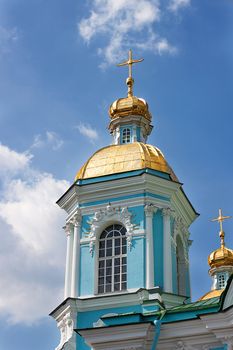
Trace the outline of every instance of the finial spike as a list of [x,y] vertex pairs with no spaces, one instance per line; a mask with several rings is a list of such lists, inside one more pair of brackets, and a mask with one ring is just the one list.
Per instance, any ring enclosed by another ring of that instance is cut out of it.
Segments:
[[117,64],[117,66],[123,66],[128,65],[129,73],[129,75],[126,81],[126,83],[128,87],[128,97],[131,96],[133,96],[133,87],[134,81],[132,75],[132,65],[136,63],[142,62],[144,60],[143,58],[141,59],[134,60],[132,57],[132,50],[130,49],[128,53],[128,60],[124,62]]
[[230,218],[233,216],[223,216],[222,211],[222,209],[219,209],[219,215],[218,217],[211,220],[213,222],[218,221],[220,226],[220,230],[219,235],[221,242],[221,246],[224,247],[225,245],[225,234],[223,230],[223,221],[225,221],[225,220]]

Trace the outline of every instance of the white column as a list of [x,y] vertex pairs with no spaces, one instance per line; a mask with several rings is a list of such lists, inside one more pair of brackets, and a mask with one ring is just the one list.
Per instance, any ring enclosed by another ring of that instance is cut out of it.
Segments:
[[67,223],[65,227],[65,231],[67,236],[67,245],[66,260],[65,279],[65,284],[64,297],[65,299],[70,296],[71,288],[71,273],[72,259],[73,233],[73,228],[71,223]]
[[164,208],[162,212],[163,216],[163,246],[163,254],[164,274],[164,291],[170,293],[174,292],[173,291],[172,284],[172,262],[171,241],[171,225],[170,221],[171,215],[171,209],[169,208]]
[[71,284],[71,297],[78,297],[78,293],[77,288],[79,281],[79,276],[80,256],[80,239],[81,219],[82,219],[81,215],[80,210],[78,210],[74,217],[73,221],[72,222],[74,226],[74,233],[73,246],[72,263]]
[[149,289],[154,287],[154,252],[153,231],[153,215],[156,210],[155,207],[151,204],[149,204],[145,206],[146,224],[146,288]]

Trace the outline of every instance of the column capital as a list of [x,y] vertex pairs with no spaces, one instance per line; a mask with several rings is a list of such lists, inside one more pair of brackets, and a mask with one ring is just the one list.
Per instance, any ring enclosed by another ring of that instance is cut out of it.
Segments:
[[146,204],[144,208],[146,216],[151,217],[152,217],[155,212],[156,214],[157,209],[158,211],[158,206],[157,208],[154,204],[150,203],[148,204]]
[[67,237],[71,235],[72,231],[72,224],[69,222],[67,222],[63,228]]
[[81,210],[78,208],[75,213],[71,219],[72,224],[76,227],[79,226],[81,226],[82,217]]
[[66,225],[70,225],[72,228],[72,226],[74,227],[81,226],[82,217],[81,210],[78,208],[71,218],[68,219],[70,220],[68,220]]
[[168,216],[172,217],[170,216],[174,216],[174,210],[173,210],[169,207],[164,208],[162,210],[162,214],[164,217]]

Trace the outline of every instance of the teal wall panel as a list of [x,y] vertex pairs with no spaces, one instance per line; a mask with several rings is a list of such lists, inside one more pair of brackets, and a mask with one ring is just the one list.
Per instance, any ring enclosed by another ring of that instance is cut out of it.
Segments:
[[162,210],[158,210],[154,216],[153,219],[153,229],[154,249],[154,258],[155,278],[155,286],[158,286],[163,287],[163,217],[161,211]]
[[81,245],[80,252],[80,272],[81,270],[80,279],[80,284],[79,295],[83,296],[84,295],[89,295],[94,293],[94,263],[95,259],[93,253],[93,258],[89,251],[89,245]]
[[172,252],[172,278],[173,292],[174,294],[178,294],[177,277],[177,267],[176,254],[176,250],[174,246],[172,244],[172,250],[171,248]]
[[[99,310],[95,310],[86,312],[79,312],[77,318],[77,327],[78,329],[83,328],[89,328],[93,327],[93,323],[97,322],[101,317],[101,316],[112,313],[118,313],[120,314],[132,312],[140,312],[141,310],[141,306],[139,305],[134,305],[136,306],[131,306],[116,308],[111,308]],[[89,350],[90,348],[84,342],[82,337],[78,335],[77,340],[77,345],[76,349],[79,350]]]
[[133,288],[141,288],[145,286],[145,280],[144,255],[145,247],[144,249],[145,242],[145,238],[143,237],[135,237],[132,242],[132,246],[131,251],[128,247],[127,260],[127,280],[128,278],[127,287],[128,289]]
[[91,219],[91,216],[87,215],[83,215],[82,218],[81,236],[81,238],[83,238],[87,237],[87,233],[88,234],[90,230],[90,226],[89,223]]
[[143,229],[145,227],[144,212],[144,206],[134,206],[136,207],[128,208],[131,213],[133,214],[132,217],[132,223],[137,226],[135,226],[135,229]]

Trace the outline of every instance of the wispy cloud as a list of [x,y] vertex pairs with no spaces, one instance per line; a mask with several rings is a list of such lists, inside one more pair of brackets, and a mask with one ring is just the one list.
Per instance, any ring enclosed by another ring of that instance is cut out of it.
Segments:
[[173,12],[176,12],[182,8],[186,7],[191,5],[191,0],[170,0],[168,7],[169,10]]
[[96,130],[88,124],[79,123],[81,124],[78,125],[74,127],[83,135],[87,137],[89,141],[93,143],[95,141],[99,138],[99,136]]
[[18,39],[18,31],[16,27],[12,28],[7,28],[0,25],[0,57],[4,54],[5,54],[11,51],[12,46]]
[[168,11],[176,12],[179,8],[187,6],[190,0],[170,0],[169,6],[162,9],[159,0],[117,0],[92,0],[91,5],[90,13],[89,17],[83,18],[78,24],[79,33],[87,44],[96,37],[101,36],[106,44],[102,47],[98,47],[98,52],[104,59],[102,67],[116,62],[124,57],[126,49],[130,47],[137,47],[145,51],[150,51],[156,54],[163,54],[167,53],[172,54],[176,53],[177,49],[172,45],[166,37],[162,36],[155,29],[156,24],[161,23],[163,19],[164,12]]
[[[4,181],[1,189],[0,204],[0,233],[1,237],[0,274],[0,313],[11,323],[25,323],[30,324],[43,318],[59,301],[59,297],[62,298],[63,286],[63,275],[59,271],[64,271],[64,264],[60,260],[60,256],[65,254],[65,238],[61,229],[65,220],[64,215],[55,204],[56,199],[67,189],[68,185],[67,181],[55,179],[51,174],[38,172],[32,167],[30,154],[17,152],[4,145],[0,145],[0,178],[4,177]],[[7,179],[5,176],[6,170],[8,174]],[[33,298],[30,296],[33,290]]]
[[61,148],[64,143],[64,142],[61,138],[56,132],[50,131],[46,131],[45,135],[43,136],[40,134],[36,135],[34,138],[33,144],[32,144],[31,148],[42,148],[47,146],[51,147],[51,149],[55,151]]
[[[136,45],[131,45],[134,41],[134,35],[137,34],[137,44],[144,50],[151,50],[157,53],[159,52],[159,42],[165,40],[153,31],[153,24],[160,21],[161,15],[159,1],[139,0],[136,1],[132,0],[127,1],[121,0],[117,1],[113,0],[93,0],[92,4],[91,13],[89,17],[81,20],[79,24],[79,30],[80,34],[85,41],[88,42],[97,35],[105,35],[107,38],[107,44],[104,48],[99,48],[98,53],[104,57],[104,61],[103,65],[115,63],[125,55],[125,49]],[[167,40],[167,45],[163,52],[166,50],[170,53],[172,47]]]

